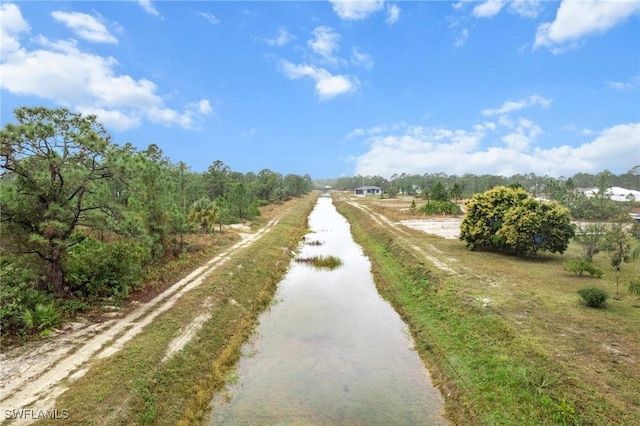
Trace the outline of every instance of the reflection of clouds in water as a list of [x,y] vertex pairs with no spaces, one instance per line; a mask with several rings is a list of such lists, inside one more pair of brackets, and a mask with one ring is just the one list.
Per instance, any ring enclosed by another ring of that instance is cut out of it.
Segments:
[[369,262],[351,236],[348,225],[328,199],[320,199],[309,219],[309,226],[314,231],[306,236],[307,241],[318,239],[316,229],[322,229],[322,245],[303,245],[300,256],[331,255],[341,258],[346,266],[331,271],[313,269],[293,262],[276,295],[282,301],[261,317],[259,331],[252,343],[255,347],[255,357],[241,359],[239,367],[239,383],[233,390],[233,397],[227,406],[214,405],[214,424],[262,424],[285,423],[322,424],[445,424],[440,415],[443,403],[440,393],[431,385],[427,372],[408,338],[406,326],[390,305],[379,296],[371,275]]

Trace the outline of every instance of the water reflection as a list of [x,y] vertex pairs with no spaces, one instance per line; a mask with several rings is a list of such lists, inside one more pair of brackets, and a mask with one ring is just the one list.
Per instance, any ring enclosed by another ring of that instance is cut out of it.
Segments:
[[345,265],[334,270],[323,270],[293,262],[276,295],[280,302],[262,316],[256,335],[244,349],[245,354],[238,366],[238,383],[230,389],[230,400],[225,403],[219,397],[214,400],[213,424],[419,424],[442,425],[447,424],[441,417],[443,402],[440,393],[431,385],[428,374],[417,355],[413,350],[403,322],[389,304],[378,295],[371,275],[369,262],[351,236],[348,223],[335,209],[329,197],[320,197],[308,220],[311,231],[305,240],[323,243],[319,245],[304,244],[298,256],[307,257],[332,255],[340,258]]

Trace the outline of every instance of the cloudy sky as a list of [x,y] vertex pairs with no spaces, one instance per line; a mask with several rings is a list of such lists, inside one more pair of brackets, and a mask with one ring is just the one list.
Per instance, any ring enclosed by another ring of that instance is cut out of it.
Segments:
[[0,97],[2,126],[14,120],[12,111],[22,105],[64,106],[73,110],[97,115],[117,143],[130,142],[141,149],[155,142],[173,162],[183,161],[200,172],[219,159],[235,171],[256,173],[265,168],[282,173],[310,174],[314,178],[365,175],[444,173],[502,174],[528,173],[569,176],[579,172],[596,173],[606,169],[620,175],[640,163],[640,1],[576,1],[364,1],[233,1],[142,1],[0,2]]

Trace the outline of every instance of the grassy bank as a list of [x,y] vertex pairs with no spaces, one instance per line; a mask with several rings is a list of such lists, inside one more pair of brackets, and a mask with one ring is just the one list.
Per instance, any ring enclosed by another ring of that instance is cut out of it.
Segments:
[[[215,391],[224,385],[225,376],[240,354],[240,347],[254,328],[257,317],[269,304],[279,282],[285,274],[291,259],[291,255],[306,230],[306,219],[314,205],[317,193],[287,203],[287,211],[277,224],[257,242],[236,254],[216,271],[200,286],[182,296],[172,308],[159,316],[120,351],[110,357],[95,363],[85,375],[71,384],[70,389],[57,400],[56,406],[69,410],[69,422],[76,424],[197,424],[203,419]],[[168,345],[203,313],[207,318],[198,332],[179,352],[165,360]]]
[[[549,256],[533,261],[491,253],[471,252],[458,240],[446,240],[410,230],[402,239],[392,229],[372,220],[369,213],[342,202],[336,202],[339,211],[349,220],[354,237],[370,259],[375,281],[381,294],[393,305],[410,328],[416,347],[445,396],[447,414],[454,424],[470,425],[640,424],[640,398],[639,339],[640,309],[633,307],[634,297],[627,295],[620,301],[611,301],[603,311],[586,308],[580,302],[575,290],[587,284],[606,286],[610,282],[570,276],[562,271],[562,263],[569,256]],[[448,262],[457,273],[445,273],[415,254],[414,245]],[[637,265],[626,265],[626,276],[639,273]],[[597,261],[605,266],[606,258]]]

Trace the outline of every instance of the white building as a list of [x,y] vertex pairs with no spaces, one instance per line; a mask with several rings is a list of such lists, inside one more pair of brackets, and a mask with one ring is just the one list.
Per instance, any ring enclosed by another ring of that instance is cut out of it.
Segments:
[[354,194],[357,196],[365,197],[369,195],[378,195],[382,194],[382,190],[380,187],[374,186],[362,186],[354,189]]
[[[611,187],[607,190],[606,194],[610,195],[610,199],[614,201],[618,201],[622,202],[627,201],[640,201],[640,191],[632,190],[627,189],[619,187]],[[589,188],[581,190],[584,192],[587,197],[592,197],[599,192],[598,188]],[[629,198],[633,197],[633,199]]]

